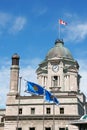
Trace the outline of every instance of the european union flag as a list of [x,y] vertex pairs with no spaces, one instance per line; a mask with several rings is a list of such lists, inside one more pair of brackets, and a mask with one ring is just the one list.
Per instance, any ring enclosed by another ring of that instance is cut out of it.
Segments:
[[59,103],[59,102],[57,98],[58,97],[56,97],[48,91],[46,89],[45,91],[45,100],[50,103],[55,103],[57,106]]
[[36,95],[44,95],[44,88],[41,86],[35,83],[27,81],[27,88],[26,92],[29,92]]

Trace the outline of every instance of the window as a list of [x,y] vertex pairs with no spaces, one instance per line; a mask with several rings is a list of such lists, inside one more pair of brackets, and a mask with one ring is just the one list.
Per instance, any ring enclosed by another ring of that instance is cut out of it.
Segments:
[[60,87],[60,76],[52,76],[52,87]]
[[66,127],[66,130],[68,130],[68,127]]
[[46,113],[48,114],[52,113],[50,111],[50,108],[46,108]]
[[16,128],[16,130],[22,130],[22,128]]
[[49,127],[45,128],[45,130],[52,130],[50,129],[52,128]]
[[65,128],[59,128],[59,130],[65,130]]
[[2,122],[4,122],[4,118],[2,116],[1,121]]
[[58,76],[53,76],[53,86],[56,87],[57,87],[58,83]]
[[64,108],[60,108],[60,114],[64,114]]
[[35,130],[35,127],[31,127],[31,128],[28,129],[30,130]]
[[46,86],[47,82],[47,78],[48,77],[44,76],[43,86]]
[[31,114],[35,114],[35,108],[31,108]]
[[19,114],[22,114],[22,108],[19,108]]

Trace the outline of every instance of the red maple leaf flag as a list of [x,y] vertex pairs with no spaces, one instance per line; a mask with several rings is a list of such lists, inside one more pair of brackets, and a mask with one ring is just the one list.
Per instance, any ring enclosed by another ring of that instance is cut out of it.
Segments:
[[64,21],[60,19],[59,20],[59,24],[66,25],[68,24]]

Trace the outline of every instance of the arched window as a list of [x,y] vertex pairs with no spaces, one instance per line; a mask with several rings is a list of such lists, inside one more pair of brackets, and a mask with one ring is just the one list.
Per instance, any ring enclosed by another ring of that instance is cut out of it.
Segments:
[[52,87],[60,87],[60,76],[55,76],[57,75],[53,76],[52,77]]

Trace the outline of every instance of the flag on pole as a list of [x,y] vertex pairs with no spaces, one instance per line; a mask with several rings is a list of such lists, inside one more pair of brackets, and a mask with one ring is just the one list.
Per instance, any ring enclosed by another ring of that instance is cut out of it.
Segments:
[[44,88],[41,86],[35,83],[27,81],[27,87],[25,91],[36,95],[44,95]]
[[45,89],[43,89],[45,88],[35,83],[28,81],[27,80],[26,90],[24,91],[35,95],[43,95],[45,100],[46,101],[50,103],[55,103],[57,106],[59,103],[59,102],[57,98],[58,97],[55,97],[52,93]]
[[59,24],[66,25],[68,24],[64,21],[60,19],[59,20]]
[[46,101],[50,103],[55,103],[57,106],[59,103],[59,102],[57,98],[58,97],[56,97],[49,92],[50,91],[45,90],[45,96],[44,94],[45,98],[45,102]]

